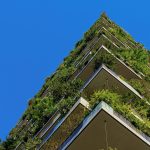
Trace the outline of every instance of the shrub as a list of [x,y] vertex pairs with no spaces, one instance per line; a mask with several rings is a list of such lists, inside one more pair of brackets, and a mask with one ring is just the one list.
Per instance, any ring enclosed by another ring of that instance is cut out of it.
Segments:
[[112,57],[108,54],[104,53],[106,54],[97,54],[95,60],[95,64],[94,69],[96,70],[100,67],[103,62],[108,68],[115,69],[114,64],[115,66],[115,62],[114,57]]
[[[124,103],[122,99],[124,98],[120,95],[111,91],[107,90],[101,90],[103,91],[98,91],[93,94],[90,100],[90,104],[93,109],[100,101],[104,101],[110,105],[114,110],[123,116],[128,120],[137,128],[142,131],[149,136],[150,136],[150,123],[149,119],[148,119],[145,117],[144,116],[143,121],[140,120],[135,117],[132,112],[133,110],[134,108],[135,110],[136,105],[134,106],[129,105],[131,104]],[[149,108],[148,109],[149,111]]]

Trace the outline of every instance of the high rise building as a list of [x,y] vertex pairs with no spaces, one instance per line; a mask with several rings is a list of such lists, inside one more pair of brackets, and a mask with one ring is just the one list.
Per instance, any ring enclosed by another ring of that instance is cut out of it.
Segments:
[[25,150],[23,149],[57,150],[104,150],[114,149],[121,150],[150,150],[150,53],[139,43],[135,42],[131,36],[107,17],[105,13],[103,13],[93,26],[85,33],[83,38],[76,44],[75,48],[59,67],[53,75],[48,78],[40,91],[33,99],[29,101],[29,106],[19,122],[11,132],[7,140],[4,144],[8,149]]

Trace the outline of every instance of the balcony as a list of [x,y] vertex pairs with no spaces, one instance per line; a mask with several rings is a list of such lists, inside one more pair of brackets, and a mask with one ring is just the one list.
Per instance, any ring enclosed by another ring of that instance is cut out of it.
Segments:
[[117,75],[112,71],[109,69],[104,65],[102,65],[99,69],[90,76],[90,78],[86,81],[84,86],[83,87],[80,91],[83,97],[86,96],[86,97],[90,97],[94,92],[99,90],[106,89],[115,91],[120,94],[127,95],[125,94],[131,95],[137,98],[138,99],[142,99],[143,97],[133,88],[127,83],[124,81]]
[[143,133],[138,130],[128,121],[123,117],[113,110],[109,105],[102,101],[96,107],[83,121],[67,140],[63,143],[59,149],[64,150],[76,150],[81,148],[84,149],[89,150],[94,149],[92,150],[101,149],[107,149],[109,145],[110,146],[118,149],[125,150],[137,149],[135,150],[149,150],[150,144],[150,137],[147,136]]
[[[122,42],[123,41],[121,41],[114,35],[113,35],[110,33],[113,37],[114,36],[114,38],[115,38],[121,42],[123,43],[124,42],[127,47],[134,48],[138,49],[139,47],[138,45],[137,47],[137,43],[130,40],[131,39],[126,38],[126,40]],[[106,18],[102,18],[102,21],[104,25],[103,27],[108,31],[111,27],[114,28],[116,27],[112,26],[112,25]],[[128,33],[122,29],[124,33],[125,32],[127,35]],[[106,23],[106,27],[105,25]],[[116,26],[118,26],[117,24]],[[140,47],[140,48],[141,48],[142,47]]]
[[102,27],[100,31],[99,29],[99,33],[102,33],[108,37],[106,38],[112,39],[110,40],[114,42],[112,43],[114,43],[118,46],[124,48],[130,48],[130,47],[121,41],[116,37],[109,32],[105,27]]
[[[78,61],[75,62],[75,66],[77,67],[82,63],[85,58],[86,60],[86,58],[89,53],[89,52],[96,51],[94,50],[98,49],[103,45],[109,49],[113,50],[114,49],[118,49],[119,47],[112,41],[104,34],[101,34],[98,39],[97,37],[94,39],[93,39],[92,43],[86,48],[85,49],[82,53],[81,55],[80,53],[80,60],[78,57]],[[99,31],[100,33],[103,28],[100,28],[102,29]]]
[[106,47],[102,45],[99,49],[94,55],[94,56],[91,57],[90,60],[85,60],[88,62],[84,65],[83,65],[82,69],[78,69],[76,72],[76,74],[75,78],[79,78],[84,81],[84,82],[88,80],[88,79],[95,71],[95,60],[98,55],[104,56],[106,54],[110,56],[111,59],[112,57],[114,64],[115,72],[119,75],[124,77],[124,78],[129,80],[132,79],[142,79],[141,76],[136,73],[135,72],[135,71],[128,66],[122,61],[119,59],[109,51]]
[[46,149],[57,149],[70,135],[79,124],[80,124],[84,117],[86,112],[89,110],[89,105],[87,101],[86,101],[82,98],[80,98],[75,104],[65,117],[61,119],[49,133],[43,140],[41,144],[38,148],[39,149],[45,150]]
[[25,149],[24,142],[20,142],[15,149],[16,150],[24,150]]
[[41,138],[39,139],[43,139],[47,137],[47,135],[58,122],[60,120],[61,114],[60,115],[59,111],[57,111],[53,114],[55,115],[52,115],[52,116],[43,127],[35,136],[36,137]]

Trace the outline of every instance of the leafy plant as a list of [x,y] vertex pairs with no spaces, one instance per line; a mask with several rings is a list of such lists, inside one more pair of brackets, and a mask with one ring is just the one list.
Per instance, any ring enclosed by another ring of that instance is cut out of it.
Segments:
[[[142,122],[139,118],[138,120],[133,113],[133,109],[137,110],[134,108],[138,105],[133,105],[131,106],[130,104],[126,103],[123,102],[123,97],[120,95],[111,91],[107,90],[101,90],[103,91],[98,91],[94,93],[91,97],[90,102],[92,108],[96,107],[97,103],[98,105],[100,101],[104,101],[110,105],[115,111],[122,115],[128,120],[137,128],[142,131],[149,136],[150,136],[150,122],[148,118],[144,117]],[[143,109],[145,109],[144,106]],[[149,111],[149,108],[148,109]]]
[[29,138],[27,142],[26,142],[24,146],[26,150],[36,150],[37,145],[40,144],[41,140],[37,138],[31,139],[33,138]]
[[[13,149],[17,146],[20,141],[24,141],[26,149],[34,149],[39,141],[35,139],[35,141],[32,140],[33,136],[38,132],[56,110],[59,109],[62,114],[62,118],[66,114],[75,102],[75,97],[79,96],[79,88],[83,85],[82,81],[78,79],[72,81],[70,78],[76,69],[75,65],[84,55],[83,51],[88,48],[91,42],[94,38],[99,38],[103,34],[99,32],[100,27],[104,26],[115,36],[122,41],[128,44],[132,43],[136,49],[114,49],[114,46],[103,39],[100,40],[108,47],[112,49],[116,56],[123,58],[125,62],[129,65],[136,71],[145,74],[146,81],[130,81],[136,90],[137,90],[143,95],[150,101],[150,84],[146,82],[147,81],[150,81],[150,71],[149,67],[150,53],[143,49],[142,45],[138,43],[134,42],[131,36],[115,24],[105,15],[104,13],[89,30],[89,31],[85,33],[83,39],[76,44],[75,49],[71,51],[69,57],[65,58],[63,63],[59,67],[53,75],[47,78],[45,83],[42,88],[34,98],[29,101],[29,106],[20,120],[24,122],[20,125],[17,125],[11,132],[9,136],[6,141],[0,144],[0,149]],[[105,101],[112,106],[115,110],[121,114],[130,121],[137,127],[141,130],[148,135],[150,135],[149,129],[150,125],[148,118],[150,117],[150,110],[146,103],[146,99],[138,101],[132,99],[133,103],[126,103],[125,98],[129,99],[131,95],[119,95],[111,91],[106,90],[102,90],[95,93],[92,97],[90,101],[93,108],[101,101]],[[95,62],[95,70],[104,62],[109,68],[114,69],[115,64],[113,58],[106,54],[101,55],[97,55]],[[141,122],[131,113],[133,108],[144,118],[145,125]],[[92,53],[95,53],[99,48],[99,41],[98,44],[94,46]],[[108,25],[112,27],[108,28]],[[31,124],[27,124],[31,121]],[[137,46],[139,47],[137,50]]]
[[95,64],[94,69],[97,70],[101,65],[103,63],[109,68],[114,69],[115,68],[114,64],[115,65],[114,57],[112,57],[108,54],[107,53],[103,54],[97,54],[95,60]]

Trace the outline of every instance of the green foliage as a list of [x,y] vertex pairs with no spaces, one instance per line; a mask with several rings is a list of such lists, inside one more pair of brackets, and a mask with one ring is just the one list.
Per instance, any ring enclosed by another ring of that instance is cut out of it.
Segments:
[[[26,123],[19,128],[14,128],[11,132],[11,136],[17,138],[13,141],[11,140],[7,140],[5,146],[8,147],[7,145],[10,145],[16,147],[18,142],[23,140],[27,146],[30,145],[31,141],[29,139],[33,137],[43,126],[54,112],[58,109],[64,114],[68,111],[75,101],[73,101],[74,97],[78,96],[78,92],[83,82],[79,79],[75,80],[69,80],[70,75],[74,72],[74,68],[72,67],[66,68],[65,66],[61,66],[57,71],[57,73],[52,77],[48,79],[47,78],[46,84],[45,84],[43,89],[38,93],[34,99],[30,100],[28,108],[24,114],[22,118],[25,120],[32,120],[31,126]],[[19,137],[18,135],[18,130],[23,131]],[[28,133],[25,129],[25,126],[28,130]],[[45,94],[44,96],[42,95]],[[61,101],[60,103],[58,102]]]
[[2,143],[1,147],[4,148],[1,150],[5,149],[4,150],[6,149],[7,150],[14,150],[15,148],[16,147],[14,138],[7,138],[7,140],[6,141]]
[[150,118],[150,107],[147,103],[147,99],[144,99],[140,100],[139,101],[137,100],[135,101],[131,104],[135,109],[141,116],[146,118]]
[[125,62],[131,65],[131,66],[135,71],[139,72],[139,71],[146,75],[148,79],[149,77],[150,79],[150,69],[148,68],[149,60],[148,52],[146,50],[142,49],[120,49],[116,51],[115,54],[118,55],[118,54],[122,56],[123,57]]
[[108,103],[108,104],[112,103],[111,104],[113,103],[114,104],[120,101],[121,97],[122,96],[115,93],[111,92],[108,90],[103,90],[101,91],[95,92],[94,94],[91,98],[90,103],[92,107],[95,107],[100,101],[104,101]]
[[[111,21],[109,19],[104,13],[101,18],[85,33],[83,39],[79,41],[76,45],[74,50],[70,53],[69,57],[65,58],[64,61],[52,76],[46,79],[46,82],[38,94],[34,98],[29,101],[29,107],[25,112],[22,118],[26,122],[24,124],[18,127],[18,126],[11,131],[10,136],[7,140],[0,145],[0,149],[6,149],[13,150],[20,141],[24,141],[26,149],[35,149],[37,144],[40,142],[38,139],[32,140],[33,137],[47,121],[50,117],[56,110],[60,110],[62,116],[68,112],[75,102],[75,97],[79,96],[79,88],[83,85],[82,81],[78,79],[74,80],[70,80],[71,75],[75,72],[75,62],[79,61],[83,56],[82,52],[85,50],[93,39],[98,35],[100,27],[103,22],[100,20],[103,18],[108,21],[112,28],[108,30],[119,39],[123,41],[127,42],[127,39],[140,47],[141,45],[135,42],[134,41],[131,36]],[[150,117],[150,109],[146,104],[146,100],[140,101],[136,101],[136,99],[132,105],[125,103],[124,97],[113,92],[107,90],[103,90],[95,93],[91,99],[90,103],[94,108],[101,100],[105,101],[109,104],[118,112],[128,119],[136,126],[144,132],[150,136],[150,131],[148,130],[149,124],[149,120],[144,118]],[[146,51],[142,49],[124,49],[116,50],[116,56],[123,57],[127,63],[131,65],[134,70],[139,71],[146,75],[146,79],[150,81],[150,69],[148,68],[150,57],[150,52]],[[113,57],[107,54],[97,55],[95,61],[95,70],[104,62],[109,68],[114,69],[114,62]],[[131,83],[141,94],[150,99],[150,86],[146,82],[136,81],[131,81]],[[143,117],[146,124],[144,124],[135,118],[131,112],[132,107]],[[31,119],[32,123],[29,127],[27,131],[22,132],[25,128]],[[125,97],[129,99],[129,94]],[[98,47],[94,49],[96,51]],[[21,132],[21,135],[18,134]],[[110,47],[110,45],[107,46]]]
[[91,29],[91,30],[88,31],[84,34],[85,42],[87,42],[93,39],[94,35],[95,35],[95,31]]
[[49,138],[47,142],[42,146],[41,150],[47,150],[49,149],[54,150],[59,149],[60,145],[67,139],[78,126],[81,122],[85,116],[88,110],[86,109],[81,105],[79,105],[65,120],[54,134],[53,134],[51,138]]
[[[138,105],[139,103],[141,106],[142,102],[142,99],[141,102],[137,102],[136,105],[132,105],[124,102],[123,100],[123,96],[120,95],[116,93],[112,92],[108,90],[101,90],[103,91],[98,91],[93,94],[91,98],[90,103],[92,108],[96,106],[100,101],[104,101],[110,105],[114,110],[123,116],[128,120],[137,128],[142,131],[149,136],[150,136],[150,120],[145,117],[141,118],[144,120],[142,121],[136,117],[135,116],[133,113],[133,109],[136,110],[136,108]],[[149,108],[145,108],[145,103],[143,103],[143,106],[141,110],[144,109],[148,109],[149,111]],[[146,111],[148,110],[144,110],[142,111]]]
[[[121,28],[110,20],[104,12],[101,17],[102,18],[108,21],[110,28],[107,29],[116,37],[122,41],[122,42],[127,43],[127,45],[132,43],[132,47],[135,47],[131,49],[121,49],[113,50],[113,51],[120,59],[120,56],[125,59],[123,60],[132,67],[135,71],[139,73],[139,71],[146,75],[146,80],[149,81],[150,81],[150,68],[147,66],[150,66],[149,61],[150,63],[150,52],[142,48],[144,47],[139,43],[136,43],[132,37],[126,32]],[[99,19],[90,29],[89,31],[95,33],[97,32],[97,30],[101,23],[101,19]]]
[[4,146],[3,145],[1,138],[0,140],[0,150],[5,150]]
[[37,138],[34,139],[30,138],[29,138],[27,142],[24,144],[26,145],[24,145],[26,150],[36,150],[37,145],[40,144],[41,140]]
[[62,99],[61,102],[56,105],[57,109],[60,110],[61,114],[64,115],[68,112],[75,102],[75,99],[74,99],[70,97],[66,98],[68,99]]
[[29,119],[38,120],[42,117],[48,117],[50,113],[51,114],[54,110],[54,106],[53,99],[52,97],[44,97],[43,99],[37,98],[35,99],[32,105],[32,106],[29,107],[28,117],[29,115],[30,117]]
[[140,80],[136,79],[133,79],[129,81],[130,83],[134,88],[135,89],[142,95],[146,92],[145,91],[143,85],[142,85]]
[[[48,83],[47,82],[48,86],[48,90],[47,93],[48,95],[52,95],[53,97],[54,103],[58,102],[60,100],[65,97],[66,98],[72,96],[70,97],[74,97],[78,90],[81,86],[82,85],[82,81],[79,79],[75,80],[71,81],[73,80],[67,80],[69,79],[65,77],[67,76],[63,76],[64,74],[61,76],[61,74],[59,74],[58,77],[55,78]],[[69,70],[66,72],[64,73],[69,73]]]
[[37,97],[43,97],[43,95],[45,92],[46,91],[47,91],[45,95],[44,96],[48,94],[48,95],[52,95],[54,100],[55,102],[56,100],[56,102],[60,100],[63,95],[63,93],[64,87],[66,83],[69,80],[70,74],[71,76],[75,69],[76,68],[72,67],[73,66],[67,68],[64,64],[62,64],[59,69],[58,69],[56,73],[53,77],[54,78],[47,79],[46,82],[41,90],[36,96]]
[[[122,41],[126,41],[126,39],[128,39],[132,41],[133,41],[133,38],[128,34],[121,28],[120,27],[113,24],[114,25],[113,28],[110,28],[109,31],[115,36]],[[115,27],[114,28],[114,26],[115,26]]]
[[83,43],[83,39],[82,39],[75,44],[75,48],[76,48],[82,44]]
[[94,65],[95,70],[99,68],[103,62],[108,68],[114,69],[115,62],[114,57],[111,57],[110,54],[104,53],[106,54],[97,54],[95,60],[95,67]]
[[149,100],[150,96],[150,82],[147,82],[147,81],[143,79],[144,80],[139,80],[133,79],[128,82],[142,95],[150,102]]
[[143,45],[139,43],[134,41],[134,40],[131,36],[130,34],[129,34],[123,29],[109,19],[106,14],[105,14],[100,17],[104,19],[102,20],[106,20],[103,22],[106,22],[104,23],[108,25],[104,28],[108,29],[111,34],[112,34],[123,43],[126,45],[127,45],[133,48],[143,48]]

